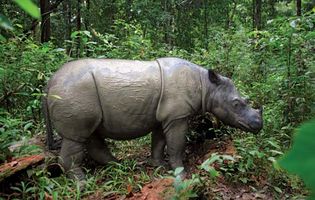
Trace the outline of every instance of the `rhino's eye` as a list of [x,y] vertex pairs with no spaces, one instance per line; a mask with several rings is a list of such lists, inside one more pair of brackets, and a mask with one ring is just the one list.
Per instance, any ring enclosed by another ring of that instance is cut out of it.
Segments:
[[240,99],[236,98],[237,99],[234,99],[232,103],[233,107],[237,109],[244,105],[244,101],[243,103]]

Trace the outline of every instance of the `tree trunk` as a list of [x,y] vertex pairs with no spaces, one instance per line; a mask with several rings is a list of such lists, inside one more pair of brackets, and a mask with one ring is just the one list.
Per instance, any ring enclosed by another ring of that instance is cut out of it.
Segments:
[[90,26],[89,28],[90,22],[89,20],[91,15],[90,12],[90,0],[86,0],[86,5],[87,13],[88,13],[84,18],[84,22],[85,30],[89,30]]
[[301,12],[302,14],[301,9],[301,0],[296,0],[296,5],[297,9],[296,12],[297,16],[301,16]]
[[233,6],[230,12],[228,9],[227,14],[227,21],[226,26],[227,30],[229,29],[233,21],[234,16],[236,11],[237,4],[236,0],[234,0],[232,1],[233,5]]
[[208,41],[207,43],[208,39],[208,1],[206,0],[204,0],[204,41],[205,49],[208,50]]
[[[163,23],[164,23],[164,41],[167,45],[168,41],[168,21],[170,20],[166,19]],[[167,13],[168,11],[167,6],[167,2],[169,1],[165,0],[163,1],[164,5],[163,8],[164,6],[164,12]]]
[[[76,23],[76,29],[77,31],[81,31],[81,0],[78,0],[77,3],[77,8]],[[80,57],[81,53],[80,51],[81,47],[81,35],[80,33],[77,41],[77,57]]]
[[51,0],[40,0],[41,21],[41,43],[47,42],[50,40],[51,32],[50,13],[54,12],[57,9],[58,5],[64,0],[56,0],[51,6],[50,1]]
[[[70,0],[65,2],[67,8],[66,11],[66,28],[65,26],[66,30],[65,30],[66,32],[66,40],[71,40],[72,26],[71,22],[72,14],[72,7],[71,2]],[[66,50],[67,53],[70,57],[72,53],[71,50],[72,49],[71,45],[67,45]]]
[[273,19],[276,15],[276,11],[275,6],[276,0],[269,0],[270,14],[270,19]]
[[126,0],[125,11],[127,20],[126,18],[127,23],[128,21],[129,23],[132,19],[131,7],[133,2],[131,1],[133,0]]
[[76,23],[77,31],[81,31],[81,0],[78,0],[77,3],[77,8]]
[[253,0],[253,28],[259,30],[261,29],[261,12],[262,4],[262,0]]
[[68,26],[67,21],[68,23],[67,18],[67,10],[68,12],[67,2],[64,2],[62,5],[62,11],[63,9],[62,13],[63,15],[64,25],[63,23],[64,34],[63,36],[64,40],[68,40],[67,28]]
[[48,0],[40,0],[40,4],[41,18],[42,19],[41,24],[41,43],[48,42],[50,39],[51,33],[50,16],[50,1]]

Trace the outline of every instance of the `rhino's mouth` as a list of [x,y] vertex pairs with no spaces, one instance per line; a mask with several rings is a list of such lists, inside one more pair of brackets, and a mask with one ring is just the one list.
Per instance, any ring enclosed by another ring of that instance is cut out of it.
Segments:
[[249,127],[251,126],[241,121],[238,121],[238,123],[240,127],[239,128],[245,131],[256,133],[260,130],[255,129],[251,127]]

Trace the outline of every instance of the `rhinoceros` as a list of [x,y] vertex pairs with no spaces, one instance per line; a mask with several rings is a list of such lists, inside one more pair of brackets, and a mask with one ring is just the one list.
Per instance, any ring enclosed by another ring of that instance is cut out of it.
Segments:
[[242,98],[230,79],[185,60],[178,58],[162,58],[152,61],[142,61],[111,59],[84,59],[68,62],[59,69],[48,82],[46,89],[47,94],[43,101],[49,146],[52,140],[52,126],[63,139],[60,154],[60,161],[65,171],[70,172],[79,180],[83,180],[85,176],[81,166],[85,154],[84,149],[89,153],[90,157],[102,165],[116,160],[108,148],[104,139],[108,138],[116,140],[128,140],[140,137],[152,132],[151,163],[156,166],[164,164],[164,151],[166,146],[171,168],[183,167],[183,155],[188,124],[187,119],[192,115],[210,112],[225,124],[247,131],[257,133],[262,129],[262,110],[251,108],[246,100]]

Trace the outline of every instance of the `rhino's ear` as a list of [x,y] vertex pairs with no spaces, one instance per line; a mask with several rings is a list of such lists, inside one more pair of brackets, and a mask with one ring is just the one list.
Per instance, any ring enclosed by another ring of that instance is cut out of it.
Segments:
[[213,71],[214,70],[209,69],[208,71],[209,79],[211,82],[218,85],[220,82],[220,78],[218,74]]

